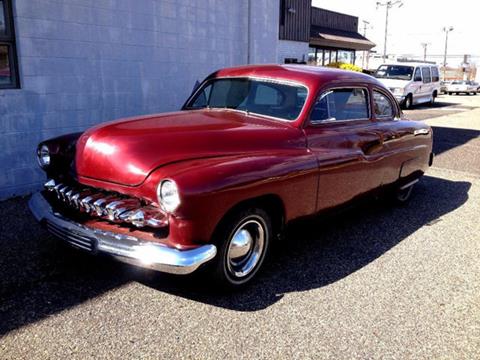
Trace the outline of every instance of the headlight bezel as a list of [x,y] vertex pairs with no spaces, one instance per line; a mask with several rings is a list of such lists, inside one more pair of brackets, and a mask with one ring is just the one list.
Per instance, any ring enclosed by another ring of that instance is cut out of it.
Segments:
[[[160,181],[157,187],[157,196],[158,202],[161,208],[165,211],[169,213],[173,212],[178,208],[181,202],[180,192],[177,183],[173,180],[169,178],[165,178]],[[173,194],[169,194],[167,193],[173,191]],[[170,196],[170,199],[165,199]],[[166,187],[170,187],[169,189]]]
[[51,152],[49,147],[45,144],[41,144],[37,149],[37,160],[39,165],[43,170],[51,165]]

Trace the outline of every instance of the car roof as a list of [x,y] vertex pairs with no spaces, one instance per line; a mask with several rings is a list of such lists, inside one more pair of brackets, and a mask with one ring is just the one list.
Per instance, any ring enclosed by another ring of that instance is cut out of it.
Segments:
[[427,63],[415,62],[393,62],[391,63],[386,63],[379,65],[382,66],[384,65],[389,66],[405,66],[418,67],[423,66],[434,67],[438,67],[438,65],[436,64]]
[[250,65],[221,69],[211,74],[208,78],[233,77],[251,77],[264,78],[285,81],[289,81],[302,84],[308,87],[322,83],[333,81],[343,81],[367,83],[378,85],[380,84],[377,79],[369,75],[357,72],[332,68],[303,65],[290,65],[269,64],[265,65]]

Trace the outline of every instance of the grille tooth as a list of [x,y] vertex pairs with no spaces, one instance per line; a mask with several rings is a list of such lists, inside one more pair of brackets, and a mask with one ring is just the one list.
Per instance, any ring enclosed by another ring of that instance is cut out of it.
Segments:
[[104,196],[105,195],[98,193],[100,194],[96,194],[90,195],[84,198],[80,201],[81,207],[88,213],[95,209],[93,207],[93,202],[98,199]]
[[106,196],[108,197],[104,197],[100,198],[93,203],[93,207],[98,217],[99,216],[103,216],[107,215],[107,206],[110,202],[115,200],[119,198],[112,196]]

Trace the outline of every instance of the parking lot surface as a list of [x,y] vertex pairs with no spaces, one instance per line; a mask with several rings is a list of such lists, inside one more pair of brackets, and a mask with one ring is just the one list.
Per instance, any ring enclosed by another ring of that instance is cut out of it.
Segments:
[[64,247],[36,224],[27,208],[26,199],[17,198],[0,203],[0,359],[29,358],[316,358],[346,359],[359,358],[392,358],[479,359],[480,352],[480,96],[441,96],[434,108],[418,107],[405,112],[408,117],[429,123],[434,130],[436,159],[433,166],[414,190],[414,196],[407,207],[394,207],[381,200],[360,204],[336,216],[308,221],[291,229],[287,241],[275,248],[265,269],[253,285],[239,292],[218,293],[198,277],[175,277],[129,267],[110,260],[94,258]]

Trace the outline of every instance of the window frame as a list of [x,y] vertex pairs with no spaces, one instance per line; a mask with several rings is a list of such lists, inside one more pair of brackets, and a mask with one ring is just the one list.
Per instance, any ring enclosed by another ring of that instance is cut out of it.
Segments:
[[11,0],[2,0],[4,14],[5,20],[5,34],[0,34],[0,46],[6,46],[8,54],[8,59],[10,70],[11,78],[11,82],[7,84],[0,84],[0,90],[7,89],[16,89],[20,88],[16,43],[16,39],[15,32],[13,15],[12,6]]
[[372,105],[374,105],[375,99],[374,93],[378,93],[384,96],[389,102],[391,106],[392,110],[392,115],[386,115],[378,116],[373,110],[373,113],[375,117],[375,119],[383,120],[396,119],[398,115],[397,102],[394,103],[389,95],[388,95],[383,91],[382,91],[377,88],[373,88],[372,91]]
[[[372,120],[371,101],[371,95],[368,86],[357,85],[347,86],[331,87],[321,90],[315,98],[313,103],[308,114],[308,119],[307,123],[311,126],[317,126],[325,124],[339,124],[355,122],[363,122]],[[367,116],[366,118],[349,119],[339,120],[312,120],[311,116],[315,105],[318,100],[325,94],[332,91],[337,90],[349,90],[358,89],[364,90],[366,94]]]

